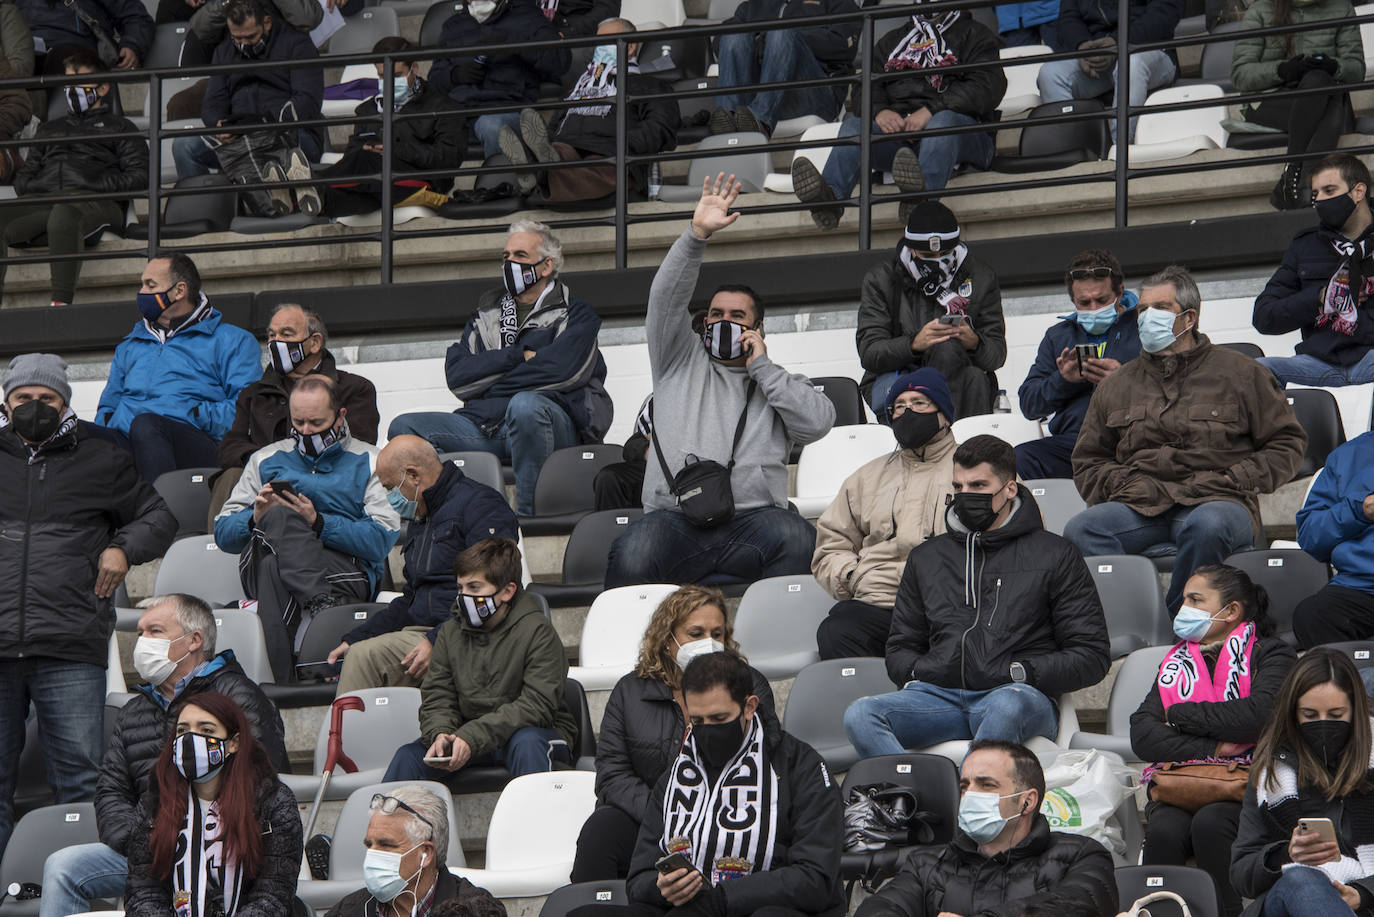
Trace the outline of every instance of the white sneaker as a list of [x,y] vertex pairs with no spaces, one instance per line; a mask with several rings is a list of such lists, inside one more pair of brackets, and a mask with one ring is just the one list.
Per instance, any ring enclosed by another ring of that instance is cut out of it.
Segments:
[[[298,208],[301,212],[310,216],[317,216],[322,208],[320,197],[313,184],[301,184],[294,189]],[[298,148],[292,150],[288,158],[286,178],[294,182],[310,182],[312,175],[309,164],[303,153]]]

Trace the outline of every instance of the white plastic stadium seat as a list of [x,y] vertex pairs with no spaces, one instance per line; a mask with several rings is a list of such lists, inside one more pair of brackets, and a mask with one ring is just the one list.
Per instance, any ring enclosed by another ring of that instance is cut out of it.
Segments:
[[198,596],[213,606],[222,606],[245,598],[240,581],[237,555],[223,553],[216,544],[213,535],[183,537],[175,541],[164,556],[156,577],[154,590],[155,594],[185,593]]
[[968,416],[955,421],[952,427],[956,441],[962,443],[976,435],[987,434],[995,436],[1014,446],[1039,439],[1042,435],[1039,421],[1028,419],[1018,413],[1013,412]]
[[[1228,116],[1225,103],[1216,106],[1156,114],[1139,115],[1134,141],[1129,148],[1129,162],[1134,165],[1184,157],[1202,150],[1226,147],[1227,134],[1220,122]],[[1196,84],[1166,88],[1150,94],[1145,105],[1160,105],[1225,97],[1224,89],[1214,84]],[[1114,160],[1117,155],[1117,145],[1109,150],[1107,159]]]
[[[803,131],[800,137],[801,141],[811,141],[835,138],[838,134],[841,124],[836,122],[818,124]],[[809,159],[815,166],[818,172],[823,170],[829,158],[832,148],[828,147],[795,150],[793,158],[794,163],[798,157]],[[764,186],[767,191],[786,194],[794,193],[793,182],[790,174],[770,173],[765,180]]]
[[[347,692],[349,696],[357,696],[364,701],[364,711],[346,710],[343,715],[342,728],[343,750],[359,768],[357,772],[349,774],[336,767],[324,797],[329,800],[343,800],[360,787],[381,781],[396,749],[419,737],[420,689],[407,687],[388,687]],[[281,774],[280,778],[296,795],[300,802],[309,802],[318,789],[327,754],[330,716],[321,717],[314,753],[313,770],[311,775]]]
[[[1374,73],[1374,22],[1360,23],[1360,31],[1364,52],[1364,57],[1366,65],[1366,79],[1370,78],[1368,74]],[[1357,5],[1354,8],[1354,16],[1366,16],[1374,14],[1374,3]]]
[[[1041,103],[1037,82],[1042,63],[1017,65],[1004,65],[1003,69],[1007,85],[1006,93],[997,107],[1003,117],[1013,116],[1034,108]],[[1001,49],[998,56],[1004,61],[1018,58],[1052,53],[1052,49],[1044,45],[1029,45]]]
[[637,30],[644,30],[647,25],[653,22],[661,22],[663,27],[672,28],[682,26],[686,18],[685,8],[682,0],[623,0],[620,9],[620,16],[636,24]]
[[[351,116],[362,100],[354,98],[346,99],[325,99],[322,103],[321,110],[323,117],[344,117]],[[376,80],[376,69],[374,65],[368,64],[353,64],[344,68],[337,84],[346,84],[355,80],[366,79]]]
[[580,646],[580,665],[570,667],[567,676],[580,682],[587,691],[610,690],[621,677],[633,670],[638,657],[641,639],[654,611],[665,597],[677,590],[678,586],[667,584],[644,584],[607,589],[592,602],[583,627]]
[[803,516],[815,519],[828,507],[847,478],[869,460],[896,450],[896,441],[890,428],[877,424],[836,426],[820,439],[803,447],[797,466],[795,504]]
[[820,623],[828,614],[835,601],[810,573],[761,579],[750,585],[741,600],[735,617],[734,634],[751,665],[769,679],[792,678],[805,667],[819,661],[815,634]]

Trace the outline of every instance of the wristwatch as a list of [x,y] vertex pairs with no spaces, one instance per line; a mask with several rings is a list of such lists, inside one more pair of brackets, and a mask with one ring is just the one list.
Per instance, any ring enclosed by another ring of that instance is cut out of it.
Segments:
[[1018,684],[1022,684],[1026,682],[1027,678],[1026,670],[1023,664],[1019,662],[1012,662],[1010,666],[1010,677],[1012,682]]

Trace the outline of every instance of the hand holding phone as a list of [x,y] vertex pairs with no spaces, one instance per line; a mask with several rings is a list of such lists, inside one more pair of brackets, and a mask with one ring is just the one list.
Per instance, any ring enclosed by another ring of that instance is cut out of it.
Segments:
[[269,481],[269,486],[276,495],[283,498],[287,495],[294,495],[296,492],[290,481],[282,479]]
[[1318,866],[1340,859],[1340,850],[1337,842],[1333,823],[1328,818],[1302,818],[1290,838],[1288,850],[1292,862],[1308,866]]
[[1305,818],[1299,820],[1298,827],[1300,833],[1307,835],[1314,835],[1321,841],[1327,843],[1337,843],[1337,838],[1332,820],[1328,818]]
[[655,861],[655,867],[660,874],[665,875],[680,869],[694,869],[694,867],[685,855],[680,852],[673,852]]
[[939,323],[943,325],[959,325],[967,320],[967,316],[962,313],[954,313],[938,316]]

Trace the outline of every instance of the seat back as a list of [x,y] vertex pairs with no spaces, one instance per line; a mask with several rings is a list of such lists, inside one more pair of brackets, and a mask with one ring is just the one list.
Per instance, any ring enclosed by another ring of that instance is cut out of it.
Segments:
[[672,28],[682,26],[686,18],[683,0],[623,0],[619,15],[635,24],[637,29],[643,29],[647,23],[658,22],[667,27]]
[[442,453],[439,457],[442,462],[452,462],[460,468],[466,476],[478,482],[493,488],[504,497],[505,487],[500,461],[494,454],[486,452],[471,451]]
[[[162,225],[170,229],[182,224],[206,224],[205,231],[227,231],[236,213],[237,193],[227,178],[219,173],[180,178],[174,188],[178,190],[216,188],[215,192],[167,196]],[[205,531],[205,513],[203,510],[197,531],[178,530],[180,534],[199,534]],[[167,473],[162,476],[204,471],[206,469],[188,469]],[[205,506],[208,512],[208,486]],[[213,474],[220,470],[216,468],[208,470]]]
[[868,461],[894,451],[897,447],[891,428],[877,424],[858,424],[834,427],[821,438],[803,447],[797,464],[796,493],[799,503],[814,499],[822,500],[828,505],[848,477]]
[[[700,112],[710,112],[715,106],[715,97],[703,95],[692,97],[684,97],[679,99],[679,107],[680,117],[683,123],[687,122]],[[686,92],[711,88],[717,85],[717,77],[700,76],[679,80],[673,83],[674,92]]]
[[[349,795],[341,810],[333,832],[330,850],[330,880],[347,879],[362,879],[363,862],[366,852],[363,841],[372,814],[370,805],[373,795],[394,790],[400,783],[376,783],[357,789]],[[446,863],[449,867],[465,865],[452,794],[443,784],[431,781],[405,781],[405,784],[425,787],[445,802],[449,826],[449,838]]]
[[[1228,116],[1225,103],[1217,106],[1141,115],[1137,123],[1135,144],[1144,145],[1181,140],[1197,136],[1206,136],[1218,147],[1225,147],[1226,133],[1220,122]],[[1164,88],[1153,93],[1146,99],[1146,105],[1162,105],[1209,99],[1222,99],[1225,93],[1221,87],[1211,84],[1194,84]]]
[[1027,45],[1000,49],[999,56],[1004,63],[1003,70],[1006,80],[1006,92],[997,107],[1004,117],[1017,114],[1040,104],[1038,79],[1042,63],[1016,64],[1012,62],[1017,58],[1042,55],[1052,53],[1052,49],[1044,45]]
[[951,759],[941,755],[906,753],[861,759],[853,764],[846,773],[841,787],[843,799],[848,802],[850,788],[885,783],[910,789],[917,795],[917,810],[931,813],[937,818],[931,824],[935,835],[930,843],[943,844],[952,841],[957,825],[959,801],[959,771]]
[[1130,737],[1130,717],[1135,713],[1157,679],[1159,668],[1165,656],[1171,650],[1171,645],[1147,646],[1133,651],[1124,659],[1113,684],[1109,698],[1107,716],[1107,732],[1113,736]]
[[502,791],[493,810],[487,837],[486,870],[518,870],[571,862],[581,828],[595,806],[595,773],[587,771],[556,771],[530,774],[512,779]]
[[169,548],[158,570],[154,588],[155,594],[184,593],[197,596],[212,605],[224,605],[242,600],[244,596],[238,569],[238,556],[222,552],[215,543],[213,534],[178,539]]
[[732,151],[739,147],[761,146],[767,143],[767,139],[762,133],[735,132],[708,136],[701,141],[690,164],[687,185],[691,187],[700,187],[708,176],[713,176],[720,172],[734,175],[741,185],[743,193],[756,193],[764,190],[764,183],[771,170],[771,156],[766,150],[738,153]]
[[1036,120],[1055,116],[1105,111],[1102,103],[1095,99],[1082,100],[1066,100],[1038,105],[1029,114],[1021,134],[1018,150],[1020,156],[1046,156],[1082,150],[1088,151],[1093,159],[1104,159],[1110,146],[1110,131],[1104,119],[1092,119],[1060,124],[1035,124]]
[[[1233,39],[1211,42],[1202,46],[1200,66],[1200,78],[1205,82],[1218,84],[1224,88],[1231,86],[1232,62],[1237,41]],[[1244,28],[1243,22],[1217,23],[1208,30],[1212,36],[1238,31]]]
[[1344,428],[1338,404],[1330,391],[1315,388],[1311,389],[1288,389],[1285,394],[1299,422],[1307,434],[1308,440],[1303,462],[1295,476],[1297,478],[1313,474],[1324,465],[1331,451],[1346,441]]
[[329,54],[339,54],[368,52],[382,39],[400,34],[398,15],[394,8],[382,6],[368,6],[350,17],[342,28],[329,39]]
[[740,0],[710,0],[707,18],[715,22],[721,22],[733,16],[740,4]]
[[42,885],[45,860],[50,854],[64,847],[99,842],[93,803],[82,802],[42,807],[28,812],[15,824],[0,863],[0,889],[7,889],[13,883]]
[[1060,535],[1071,518],[1088,507],[1079,493],[1072,479],[1036,479],[1024,481],[1024,486],[1028,488],[1040,511],[1045,530]]
[[1039,421],[1028,419],[1018,413],[1012,413],[995,413],[969,416],[958,419],[952,425],[956,441],[963,443],[974,436],[985,434],[995,436],[1014,446],[1042,438]]
[[610,548],[615,539],[643,514],[643,510],[636,508],[606,510],[590,513],[576,523],[566,545],[562,569],[562,582],[566,585],[590,585],[604,582]]
[[420,46],[427,49],[438,47],[443,27],[447,20],[464,8],[466,0],[442,0],[428,7],[423,18],[419,34]]
[[[211,497],[209,480],[220,468],[199,467],[170,471],[160,475],[154,483],[154,488],[167,504],[178,523],[177,536],[196,535],[205,535]],[[176,200],[193,200],[172,198],[168,202],[169,211]]]
[[297,656],[300,664],[325,662],[330,652],[340,644],[344,635],[364,623],[372,616],[387,606],[383,603],[354,603],[326,608],[315,614],[307,624]]
[[547,896],[539,913],[539,917],[566,917],[572,910],[586,905],[619,906],[628,908],[629,904],[624,879],[599,882],[587,882],[567,885],[557,889]]
[[564,693],[564,705],[578,723],[578,742],[571,750],[575,762],[582,758],[595,758],[596,754],[595,728],[592,721],[585,691],[579,681],[570,677],[565,680]]
[[840,376],[812,377],[811,382],[814,389],[827,397],[835,407],[836,415],[834,426],[863,425],[867,423],[867,416],[862,396],[858,384],[852,378]]
[[[234,608],[225,608],[213,610],[216,627],[216,646],[219,651],[231,649],[240,665],[250,679],[259,684],[273,684],[275,680],[269,663],[260,618],[252,611]],[[161,589],[158,594],[166,594]]]
[[[1210,876],[1203,870],[1194,867],[1153,865],[1119,867],[1114,871],[1122,910],[1128,910],[1134,901],[1149,894],[1161,891],[1171,891],[1185,900],[1193,917],[1219,917],[1215,886]],[[1149,910],[1153,917],[1181,917],[1181,909],[1173,902],[1165,900],[1151,904]]]
[[1217,342],[1219,346],[1227,348],[1251,357],[1257,359],[1261,358],[1265,355],[1263,349],[1258,345],[1251,342]]
[[749,586],[741,600],[734,620],[734,636],[753,666],[769,678],[785,678],[818,660],[816,630],[835,602],[811,574],[772,577],[756,581]]
[[1112,658],[1119,658],[1143,647],[1174,642],[1171,623],[1159,585],[1157,569],[1148,558],[1138,555],[1104,555],[1084,558],[1094,580],[1106,619]]
[[592,603],[583,626],[580,647],[580,664],[585,667],[623,666],[626,672],[632,669],[638,656],[641,639],[654,612],[662,600],[677,590],[678,586],[665,584],[641,584],[610,589],[603,592]]
[[1345,641],[1332,643],[1321,644],[1326,648],[1340,651],[1348,655],[1358,668],[1362,669],[1374,666],[1374,641]]
[[540,469],[534,492],[533,503],[535,515],[550,515],[593,511],[595,506],[594,478],[602,467],[623,460],[622,446],[611,444],[588,444],[558,449],[550,454]]
[[[408,687],[385,687],[348,692],[346,696],[356,696],[363,700],[364,710],[344,710],[341,733],[344,751],[361,770],[384,768],[389,764],[397,748],[415,740],[419,732],[420,689]],[[320,722],[314,754],[314,774],[322,773],[326,760],[330,717],[325,715]]]
[[1330,567],[1300,549],[1262,549],[1235,553],[1229,556],[1224,563],[1242,569],[1258,585],[1264,588],[1269,597],[1269,611],[1278,635],[1291,639],[1295,609],[1300,602],[1314,594],[1326,585],[1330,578]]
[[157,25],[152,44],[142,64],[146,69],[160,69],[180,66],[181,53],[189,27],[189,22],[182,21]]
[[852,702],[860,698],[891,692],[896,689],[888,677],[883,659],[874,657],[825,660],[808,666],[799,672],[788,696],[783,719],[784,730],[813,747],[834,772],[844,771],[860,758],[850,743],[843,724],[844,712]]

